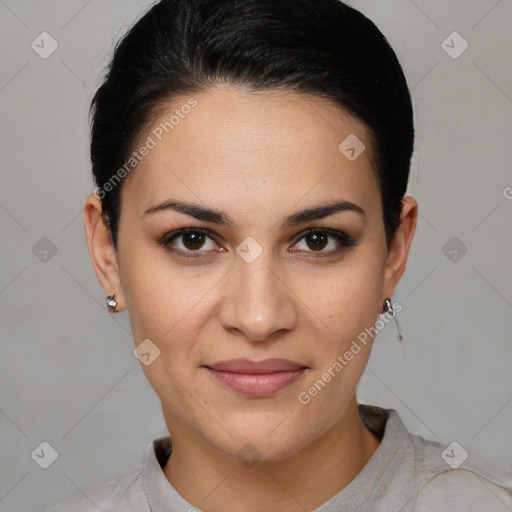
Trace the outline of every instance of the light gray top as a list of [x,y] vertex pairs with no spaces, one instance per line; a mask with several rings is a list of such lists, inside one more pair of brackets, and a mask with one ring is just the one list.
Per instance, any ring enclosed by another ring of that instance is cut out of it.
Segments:
[[[454,443],[442,443],[425,439],[408,431],[395,410],[359,404],[359,413],[364,422],[381,440],[379,447],[361,471],[348,485],[313,512],[338,512],[342,511],[381,512],[512,512],[512,471],[472,451],[469,456],[462,446]],[[165,477],[162,468],[171,452],[170,436],[157,438],[149,444],[146,455],[137,470],[121,478],[85,490],[85,496],[81,493],[46,512],[114,512],[202,512],[181,497]],[[227,510],[237,509],[232,504]]]

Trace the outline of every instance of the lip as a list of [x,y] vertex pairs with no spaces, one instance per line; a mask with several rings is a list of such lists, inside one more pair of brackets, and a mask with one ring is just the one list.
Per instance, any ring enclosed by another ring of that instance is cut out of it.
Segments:
[[298,370],[306,367],[306,366],[290,360],[274,358],[255,362],[248,359],[241,358],[222,361],[209,365],[204,365],[208,368],[215,370],[235,373],[256,374],[267,374],[275,372],[290,371]]
[[246,396],[257,397],[270,396],[274,394],[297,381],[302,375],[306,371],[307,367],[296,362],[284,359],[268,359],[257,362],[246,359],[232,359],[204,366],[208,372],[224,385],[241,394]]

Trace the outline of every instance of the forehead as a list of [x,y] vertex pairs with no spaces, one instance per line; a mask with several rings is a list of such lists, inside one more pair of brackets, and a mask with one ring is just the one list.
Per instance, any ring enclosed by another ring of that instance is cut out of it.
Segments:
[[131,205],[140,211],[170,196],[204,201],[211,205],[218,203],[244,203],[259,208],[268,208],[268,201],[285,204],[302,200],[312,202],[328,194],[357,202],[367,201],[379,193],[373,163],[373,149],[369,132],[363,123],[326,99],[288,91],[257,93],[237,88],[220,86],[201,93],[176,99],[162,109],[150,129],[141,135],[139,146],[146,145],[151,148],[141,160],[123,187]]

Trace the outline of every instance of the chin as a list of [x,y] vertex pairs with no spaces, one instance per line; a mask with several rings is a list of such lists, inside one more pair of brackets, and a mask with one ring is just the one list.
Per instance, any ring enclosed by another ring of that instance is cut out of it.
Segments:
[[275,462],[285,460],[291,457],[314,441],[321,431],[303,422],[295,421],[291,424],[286,424],[286,415],[278,414],[270,418],[267,413],[265,417],[257,418],[253,415],[246,417],[244,424],[227,422],[223,425],[232,436],[227,435],[225,431],[218,432],[220,437],[210,438],[209,442],[217,449],[225,454],[238,459],[248,466],[257,462]]

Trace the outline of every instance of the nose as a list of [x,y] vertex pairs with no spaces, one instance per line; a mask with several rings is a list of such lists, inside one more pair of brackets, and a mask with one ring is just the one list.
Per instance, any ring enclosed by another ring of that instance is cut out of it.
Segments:
[[279,331],[293,330],[297,322],[296,299],[283,273],[273,269],[271,258],[264,257],[265,252],[254,261],[249,263],[238,257],[225,283],[226,289],[220,310],[219,317],[222,326],[228,331],[235,333],[243,333],[247,339],[253,342],[268,340]]

